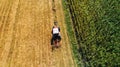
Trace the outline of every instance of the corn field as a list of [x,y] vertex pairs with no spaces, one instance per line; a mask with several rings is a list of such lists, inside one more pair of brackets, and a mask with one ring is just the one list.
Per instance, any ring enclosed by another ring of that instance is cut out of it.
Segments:
[[72,24],[74,28],[74,30],[78,45],[78,51],[81,56],[82,56],[82,60],[85,66],[90,67],[116,67],[120,66],[120,0],[67,0],[66,2],[65,0],[67,7],[65,8],[69,9],[72,21]]

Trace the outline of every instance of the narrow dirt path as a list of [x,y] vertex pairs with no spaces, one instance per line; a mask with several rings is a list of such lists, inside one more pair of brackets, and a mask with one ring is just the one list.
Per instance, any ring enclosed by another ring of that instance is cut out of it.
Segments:
[[[64,21],[64,15],[63,13],[61,0],[0,0],[0,67],[76,67],[73,60],[71,53],[70,45],[68,39],[66,32],[66,27]],[[52,53],[51,48],[50,42],[51,36],[51,31],[53,24],[54,20],[57,20],[59,23],[60,28],[61,26],[61,31],[62,39],[61,43],[62,47],[53,51]],[[55,11],[52,9],[55,8]],[[54,3],[54,7],[53,5]]]

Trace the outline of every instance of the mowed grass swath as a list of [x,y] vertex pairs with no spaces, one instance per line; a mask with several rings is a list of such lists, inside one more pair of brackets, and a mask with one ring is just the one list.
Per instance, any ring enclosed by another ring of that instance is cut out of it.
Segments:
[[[72,24],[74,28],[75,35],[78,43],[78,51],[81,56],[82,56],[82,60],[85,66],[94,67],[102,66],[103,67],[107,67],[105,66],[111,67],[115,67],[120,66],[120,61],[119,63],[120,57],[120,0],[67,0],[66,3],[67,9],[68,7],[71,15],[72,23]],[[75,49],[73,49],[73,51],[75,55],[78,52],[74,52]],[[78,65],[81,65],[81,63],[78,63]],[[78,59],[80,58],[79,56]]]

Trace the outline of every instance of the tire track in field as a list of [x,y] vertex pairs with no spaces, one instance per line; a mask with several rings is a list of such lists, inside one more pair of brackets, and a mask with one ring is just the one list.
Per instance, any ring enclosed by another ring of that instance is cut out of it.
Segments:
[[[8,27],[5,27],[7,25],[8,22],[7,21],[8,18],[9,18],[10,4],[9,2],[3,1],[3,2],[6,2],[6,3],[3,3],[4,5],[3,9],[1,10],[1,12],[0,12],[0,17],[2,18],[0,20],[1,25],[0,25],[0,42],[4,43],[0,45],[1,48],[1,50],[3,49],[5,43],[6,35],[5,33],[8,33],[6,31],[8,29]],[[9,6],[9,7],[6,7]],[[5,32],[4,31],[5,31]],[[4,38],[4,39],[3,38]],[[2,52],[2,51],[1,51]],[[2,54],[2,53],[1,53]]]
[[[6,67],[7,63],[6,65],[7,61],[8,57],[9,59],[9,54],[10,50],[9,52],[11,46],[12,36],[12,29],[13,25],[12,27],[13,24],[12,24],[10,16],[12,4],[13,4],[13,1],[11,1],[9,2],[8,0],[8,5],[6,7],[8,6],[9,7],[5,9],[7,10],[3,12],[7,12],[3,14],[3,18],[5,15],[5,19],[2,20],[5,20],[1,22],[3,22],[2,32],[3,32],[5,33],[1,33],[1,37],[2,37],[3,37],[3,41],[2,38],[1,39],[1,43],[2,41],[1,45],[4,45],[3,50],[0,57],[1,57],[1,59],[0,63],[1,61],[0,66],[5,67]],[[1,66],[1,64],[2,64],[2,65]]]
[[[1,24],[3,25],[0,26],[1,28],[2,31],[2,27],[4,26],[4,21],[8,15],[7,15],[10,8],[8,8],[10,7],[10,3],[5,1],[4,2],[6,3],[3,3],[3,8],[1,10],[1,20],[0,20],[2,23]],[[8,6],[8,7],[7,7],[7,6]]]
[[14,0],[13,3],[12,7],[11,8],[11,12],[10,16],[11,20],[10,19],[11,25],[12,35],[11,33],[13,40],[12,38],[11,45],[9,48],[11,48],[9,50],[7,62],[8,65],[6,66],[8,66],[11,67],[9,66],[13,67],[11,64],[12,61],[13,63],[12,59],[14,58],[14,54],[17,41],[18,38],[16,36],[16,27],[15,29],[16,21],[17,17],[16,17],[18,13],[17,13],[19,6],[19,0]]
[[[3,8],[6,4],[5,5],[5,1],[1,0],[0,5],[0,22],[2,18],[3,12],[2,14]],[[0,25],[1,28],[2,23],[1,21]]]
[[[0,42],[4,43],[2,44],[1,44],[3,49],[4,45],[5,47],[6,42],[4,41],[6,41],[8,32],[9,24],[8,19],[9,21],[9,15],[11,7],[11,3],[7,3],[9,2],[5,3],[8,5],[5,5],[10,7],[4,9],[1,21],[2,23],[1,28],[0,26],[1,31],[0,36]],[[2,57],[1,55],[0,57]],[[6,12],[6,13],[5,14],[5,12]],[[4,33],[4,31],[5,31],[5,32]],[[1,50],[2,50],[2,49],[1,48]],[[2,52],[1,53],[2,55]]]
[[9,12],[5,13],[7,10],[6,6],[10,5],[8,3],[8,1],[5,5],[4,3],[4,7],[1,9],[1,13],[0,14],[1,14],[1,18],[0,22],[1,22],[0,30],[1,34],[0,32],[0,38],[2,37],[3,29],[3,25],[4,27],[5,23],[4,21],[6,17],[5,14],[7,14]]
[[20,6],[20,3],[21,5],[20,0],[17,0],[13,2],[15,2],[15,3],[13,7],[13,18],[14,16],[13,20],[14,24],[13,25],[13,39],[11,45],[12,43],[13,49],[11,46],[11,53],[12,53],[9,58],[8,61],[8,63],[9,67],[19,67],[15,64],[17,64],[17,60],[18,56],[17,56],[19,53],[19,49],[18,51],[19,44],[18,44],[20,40],[21,36],[20,35],[21,32],[19,28],[17,27],[19,27],[18,24],[18,17],[20,14],[20,8],[19,10]]
[[[2,33],[2,28],[4,24],[2,21],[4,16],[3,17],[3,12],[5,8],[2,8],[8,4],[5,4],[3,0],[3,3],[1,1],[1,5],[0,16],[0,42],[3,43],[4,40],[2,38],[2,36],[1,38],[3,31]],[[3,44],[0,44],[0,55],[2,54],[3,49],[4,45]],[[1,57],[2,56],[0,56],[0,57]]]

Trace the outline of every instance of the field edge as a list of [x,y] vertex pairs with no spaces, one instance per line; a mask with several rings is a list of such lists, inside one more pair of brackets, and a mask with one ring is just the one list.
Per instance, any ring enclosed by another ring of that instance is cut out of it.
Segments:
[[[72,56],[74,61],[75,67],[84,67],[84,65],[82,61],[81,55],[79,53],[77,40],[75,35],[73,26],[72,25],[72,21],[69,9],[67,3],[68,5],[67,1],[63,0],[62,1],[62,6],[63,4],[62,8],[63,6],[64,15],[65,21],[64,19],[66,27],[69,40],[70,44],[71,52],[72,52]],[[82,62],[79,62],[80,61]]]

